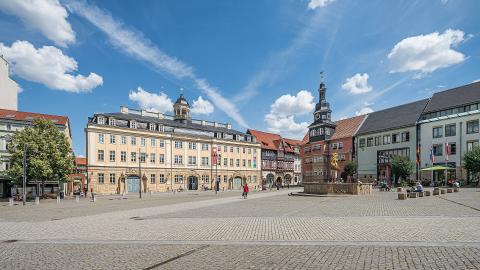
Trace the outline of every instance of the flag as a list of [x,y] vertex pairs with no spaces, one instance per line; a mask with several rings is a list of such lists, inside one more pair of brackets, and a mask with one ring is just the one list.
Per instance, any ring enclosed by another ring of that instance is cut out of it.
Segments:
[[416,154],[416,164],[419,165],[420,163],[420,144],[417,145]]
[[449,159],[450,152],[450,148],[448,142],[446,142],[445,145],[445,160],[448,161]]
[[432,163],[432,165],[435,161],[435,159],[433,151],[433,146],[431,146],[430,153],[430,159]]

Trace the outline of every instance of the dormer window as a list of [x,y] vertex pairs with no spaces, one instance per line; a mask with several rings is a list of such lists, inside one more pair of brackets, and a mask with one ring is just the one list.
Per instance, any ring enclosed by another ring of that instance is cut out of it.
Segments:
[[105,118],[100,116],[100,117],[97,118],[97,123],[101,125],[104,125],[105,123]]
[[115,119],[111,118],[109,118],[109,125],[114,126],[116,125],[116,123]]
[[151,123],[149,125],[149,130],[151,131],[155,131],[155,124]]
[[137,128],[137,124],[136,121],[132,120],[130,122],[130,128],[136,129]]

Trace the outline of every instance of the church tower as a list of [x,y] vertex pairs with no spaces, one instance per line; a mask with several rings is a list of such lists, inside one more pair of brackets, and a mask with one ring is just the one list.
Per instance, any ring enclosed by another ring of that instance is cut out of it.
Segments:
[[314,113],[314,121],[309,127],[309,141],[312,142],[330,139],[335,132],[336,124],[331,121],[331,113],[330,104],[326,100],[326,91],[327,89],[323,77],[323,70],[321,73],[321,81],[318,89],[319,95],[319,101],[316,105]]
[[190,118],[189,111],[190,109],[188,101],[185,98],[183,94],[183,89],[180,89],[181,92],[179,97],[174,104],[174,120],[177,121],[182,122],[186,122],[191,119]]

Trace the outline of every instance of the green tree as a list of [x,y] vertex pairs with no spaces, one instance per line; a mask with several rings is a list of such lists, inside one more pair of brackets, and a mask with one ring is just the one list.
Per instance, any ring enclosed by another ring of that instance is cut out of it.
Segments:
[[357,165],[354,161],[350,161],[345,165],[344,170],[344,175],[352,177],[357,171]]
[[405,180],[408,178],[413,171],[414,167],[414,163],[407,157],[401,156],[395,156],[391,162],[392,172],[395,176],[395,183],[397,183],[397,179],[399,178]]
[[8,151],[10,154],[10,162],[11,166],[7,173],[14,184],[22,183],[24,147],[26,146],[27,164],[27,183],[33,180],[37,180],[42,182],[42,194],[44,194],[45,181],[50,180],[58,181],[61,183],[67,182],[67,175],[73,173],[74,167],[74,157],[67,136],[55,126],[53,122],[43,119],[35,119],[32,126],[19,131],[15,132],[7,146]]
[[471,150],[465,153],[463,157],[464,165],[465,169],[471,173],[476,174],[480,173],[480,146],[476,146]]

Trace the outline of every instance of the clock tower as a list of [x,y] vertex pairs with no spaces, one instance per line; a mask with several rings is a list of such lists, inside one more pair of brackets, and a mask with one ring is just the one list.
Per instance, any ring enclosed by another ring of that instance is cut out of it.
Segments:
[[321,81],[318,89],[319,95],[319,102],[316,104],[314,114],[314,121],[309,127],[309,141],[312,142],[318,141],[327,140],[331,138],[335,132],[336,124],[331,121],[331,113],[330,104],[326,100],[326,92],[327,88],[324,82],[323,71],[321,73]]

